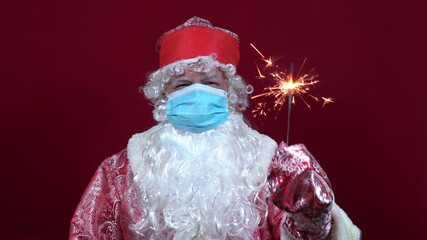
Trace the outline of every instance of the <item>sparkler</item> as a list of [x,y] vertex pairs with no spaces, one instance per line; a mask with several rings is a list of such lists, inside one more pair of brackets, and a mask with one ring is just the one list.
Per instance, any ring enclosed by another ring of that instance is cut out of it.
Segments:
[[[265,92],[251,97],[253,99],[265,96],[270,96],[275,98],[273,106],[274,110],[280,111],[286,101],[288,102],[288,112],[287,135],[287,144],[289,144],[290,122],[291,111],[292,103],[295,103],[295,96],[299,97],[309,109],[311,107],[303,96],[305,95],[319,102],[319,98],[314,96],[308,92],[312,86],[319,82],[316,78],[319,76],[307,73],[301,75],[301,71],[305,64],[307,58],[305,58],[294,80],[294,66],[291,62],[289,73],[285,70],[281,70],[272,57],[266,57],[252,44],[250,44],[261,57],[261,60],[265,62],[264,70],[260,70],[257,65],[258,77],[260,79],[265,79],[267,74],[271,76],[275,83],[273,86],[264,88]],[[266,106],[266,102],[260,102],[252,112],[255,117],[259,115],[267,115],[265,108]],[[322,107],[329,103],[333,102],[333,98],[320,97],[323,101]],[[267,70],[273,69],[274,70],[267,73],[262,73]]]

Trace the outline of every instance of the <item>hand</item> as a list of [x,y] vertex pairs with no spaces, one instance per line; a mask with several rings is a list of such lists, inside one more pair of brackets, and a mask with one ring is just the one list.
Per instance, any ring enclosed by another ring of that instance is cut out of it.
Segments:
[[288,146],[284,143],[281,143],[277,150],[271,166],[271,172],[268,180],[271,191],[274,204],[281,209],[287,212],[284,221],[284,228],[288,235],[294,239],[323,239],[328,236],[331,228],[331,210],[334,199],[334,195],[329,181],[326,174],[314,158],[308,151],[303,144]]

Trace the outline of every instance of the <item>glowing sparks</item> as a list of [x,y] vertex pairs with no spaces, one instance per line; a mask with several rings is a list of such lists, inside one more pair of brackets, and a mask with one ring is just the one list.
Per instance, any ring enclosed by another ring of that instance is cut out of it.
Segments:
[[[279,111],[285,103],[291,99],[292,103],[296,102],[295,98],[302,100],[307,107],[311,108],[305,97],[313,98],[316,102],[320,99],[309,93],[311,87],[318,83],[317,75],[311,74],[313,68],[309,73],[301,74],[301,71],[307,59],[305,59],[298,72],[294,77],[293,72],[293,65],[291,65],[290,71],[282,70],[277,65],[272,57],[266,57],[252,44],[250,44],[261,57],[261,60],[265,62],[264,70],[262,71],[256,66],[258,74],[257,78],[264,79],[268,74],[274,81],[274,85],[269,87],[264,88],[265,92],[251,97],[253,99],[266,96],[275,98],[273,108]],[[254,116],[267,115],[265,111],[261,112],[260,108],[265,108],[267,102],[260,102],[252,112]],[[323,107],[327,104],[333,102],[333,98],[320,97],[323,101]]]
[[[250,46],[260,55],[262,59],[266,64],[266,67],[265,65],[264,69],[270,67],[272,67],[275,61],[271,56],[267,58],[265,58],[265,56],[251,43],[250,42]],[[258,73],[261,75],[263,74]],[[258,71],[259,73],[259,68]]]
[[266,116],[267,114],[266,106],[266,102],[260,102],[256,105],[255,109],[251,112],[254,114],[254,117],[259,116]]
[[[310,106],[304,98],[304,94],[316,100],[317,102],[318,98],[308,93],[310,87],[319,82],[316,79],[316,75],[305,74],[299,77],[294,81],[290,75],[283,72],[278,73],[274,73],[270,74],[276,82],[272,87],[265,88],[266,92],[250,97],[253,99],[264,96],[271,96],[275,98],[274,104],[274,108],[280,110],[283,105],[287,100],[288,94],[292,94],[294,96],[300,97],[303,102],[310,108]],[[295,103],[295,97],[293,97],[293,103]]]
[[256,66],[258,74],[258,77],[256,78],[262,79],[266,77],[262,74],[262,73],[258,67],[259,66]]
[[265,59],[264,55],[251,43],[250,42],[250,46],[253,47],[256,52],[264,59]]
[[269,59],[261,59],[267,63],[265,67],[265,68],[272,67],[274,62],[273,58],[271,57],[267,58]]
[[323,107],[327,104],[335,102],[333,101],[334,99],[333,98],[329,98],[321,97],[323,101],[322,107]]

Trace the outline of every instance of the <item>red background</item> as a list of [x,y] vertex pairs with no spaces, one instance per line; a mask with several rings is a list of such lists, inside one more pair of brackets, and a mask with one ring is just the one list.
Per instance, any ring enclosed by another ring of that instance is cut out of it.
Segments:
[[[208,19],[216,26],[224,27],[238,33],[241,39],[241,61],[239,71],[260,93],[264,85],[256,78],[255,62],[260,58],[248,44],[252,42],[267,55],[281,56],[280,62],[285,66],[291,62],[299,64],[308,56],[307,69],[315,67],[321,81],[311,93],[334,97],[336,102],[324,108],[314,104],[311,110],[299,102],[293,107],[292,118],[291,143],[304,142],[327,172],[333,185],[337,202],[363,231],[364,239],[425,239],[427,194],[426,189],[426,107],[425,86],[426,52],[425,8],[409,1],[369,1],[293,0],[248,2],[244,1],[181,1],[150,3],[141,0],[105,1],[85,0],[46,1],[3,1],[0,5],[0,48],[2,169],[1,173],[2,239],[66,239],[70,219],[84,189],[98,165],[106,157],[126,147],[127,141],[133,133],[141,132],[153,125],[150,106],[138,90],[147,72],[155,70],[158,65],[154,45],[160,35],[195,15]],[[253,127],[279,141],[286,138],[286,110],[276,116],[250,118]]]

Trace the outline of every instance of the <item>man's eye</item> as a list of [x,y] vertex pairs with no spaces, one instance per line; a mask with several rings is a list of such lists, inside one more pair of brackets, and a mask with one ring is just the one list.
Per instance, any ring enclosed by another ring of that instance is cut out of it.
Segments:
[[218,83],[213,81],[209,81],[204,83],[206,85],[212,85],[216,86],[220,84]]
[[192,85],[189,83],[184,83],[180,84],[174,87],[174,89],[177,89],[186,87]]

